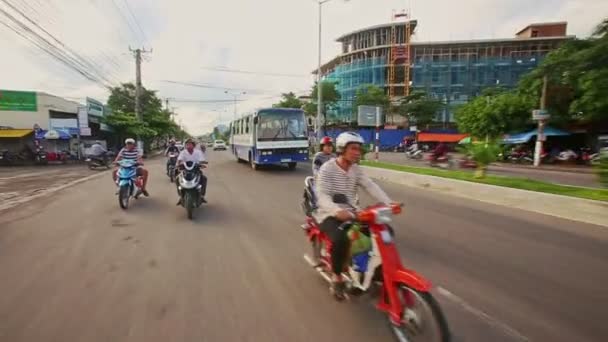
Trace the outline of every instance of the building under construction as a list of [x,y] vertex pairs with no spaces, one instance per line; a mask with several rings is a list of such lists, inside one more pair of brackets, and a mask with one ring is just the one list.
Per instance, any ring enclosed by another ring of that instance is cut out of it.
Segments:
[[[514,38],[435,42],[412,42],[417,24],[416,20],[399,21],[396,15],[391,23],[371,27],[355,31],[342,36],[336,40],[342,44],[342,53],[321,67],[322,79],[337,82],[336,86],[341,95],[341,99],[337,107],[328,114],[328,120],[336,122],[350,122],[356,109],[353,105],[355,93],[361,86],[371,84],[384,88],[392,103],[397,104],[401,98],[413,91],[423,91],[444,102],[446,109],[437,115],[437,121],[445,125],[453,121],[453,108],[480,94],[484,88],[498,86],[508,88],[515,87],[520,77],[534,68],[549,53],[565,41],[575,37],[566,35],[567,22],[531,24],[517,33]],[[386,121],[401,125],[408,125],[399,116],[389,114]]]

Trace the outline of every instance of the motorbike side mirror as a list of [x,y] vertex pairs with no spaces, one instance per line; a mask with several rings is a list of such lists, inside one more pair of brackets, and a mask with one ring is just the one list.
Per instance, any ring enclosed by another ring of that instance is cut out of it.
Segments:
[[347,204],[348,202],[348,198],[343,194],[334,194],[332,198],[332,200],[334,203],[341,204]]

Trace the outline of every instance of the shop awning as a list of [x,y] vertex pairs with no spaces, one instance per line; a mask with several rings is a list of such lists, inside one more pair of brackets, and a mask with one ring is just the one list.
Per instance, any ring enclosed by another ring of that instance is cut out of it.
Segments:
[[469,136],[468,134],[460,134],[438,133],[418,133],[418,142],[438,142],[453,143],[457,143],[463,139]]
[[[522,144],[526,143],[531,139],[537,135],[537,131],[535,128],[534,130],[524,133],[515,134],[511,135],[507,135],[503,140],[503,144]],[[551,127],[545,127],[543,133],[546,136],[566,136],[570,135],[570,133]]]
[[0,138],[20,138],[25,136],[33,132],[33,130],[29,129],[1,129],[0,132]]

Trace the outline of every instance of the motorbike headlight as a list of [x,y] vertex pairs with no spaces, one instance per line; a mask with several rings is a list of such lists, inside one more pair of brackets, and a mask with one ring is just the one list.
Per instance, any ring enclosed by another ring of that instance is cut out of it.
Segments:
[[386,224],[391,222],[393,213],[391,208],[381,208],[376,210],[375,215],[375,223],[378,224]]

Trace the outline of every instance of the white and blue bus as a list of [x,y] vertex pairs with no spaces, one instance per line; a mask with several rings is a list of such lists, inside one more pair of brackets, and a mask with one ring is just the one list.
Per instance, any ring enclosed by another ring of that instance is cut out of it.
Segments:
[[278,108],[260,109],[253,114],[252,113],[230,123],[230,130],[231,134],[230,143],[232,151],[238,161],[247,161],[255,171],[259,165],[278,164],[287,164],[291,170],[296,168],[298,162],[303,162],[309,160],[308,149],[307,124],[304,112],[300,109]]

